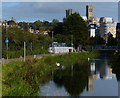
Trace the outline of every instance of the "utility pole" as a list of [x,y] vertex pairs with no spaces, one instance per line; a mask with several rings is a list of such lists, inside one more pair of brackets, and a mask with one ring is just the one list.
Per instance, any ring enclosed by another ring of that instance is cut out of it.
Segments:
[[24,63],[26,59],[26,42],[24,40]]
[[73,35],[71,35],[71,45],[73,48]]
[[32,41],[31,43],[31,53],[32,51]]
[[7,55],[7,61],[8,59],[8,38],[6,38],[6,43]]
[[54,32],[52,30],[52,52],[53,50],[53,43],[54,39],[53,38],[53,34]]
[[7,56],[6,54],[7,57],[7,61],[8,59],[8,43],[9,43],[7,30],[7,22],[5,22],[6,35],[6,41],[5,39],[6,46]]
[[53,39],[53,30],[52,33],[52,44],[54,40]]

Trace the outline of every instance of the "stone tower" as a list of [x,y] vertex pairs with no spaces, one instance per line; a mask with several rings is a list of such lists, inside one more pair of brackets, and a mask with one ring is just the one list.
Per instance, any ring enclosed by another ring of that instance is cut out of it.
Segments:
[[66,12],[66,18],[71,15],[73,14],[73,10],[71,9],[67,9]]
[[91,19],[89,18],[94,17],[93,14],[93,6],[91,5],[87,5],[86,8],[86,13],[87,19]]

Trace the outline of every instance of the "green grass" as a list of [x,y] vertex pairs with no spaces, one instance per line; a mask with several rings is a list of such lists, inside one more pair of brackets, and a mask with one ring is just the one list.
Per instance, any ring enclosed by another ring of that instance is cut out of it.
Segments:
[[[23,58],[24,52],[24,50],[19,50],[15,51],[3,51],[3,56],[1,57],[6,58],[7,58],[7,54],[8,56],[8,58],[19,58],[21,55]],[[44,49],[35,49],[31,52],[30,50],[26,50],[26,54],[27,56],[34,55],[44,54],[48,54],[49,53],[48,50]]]
[[25,62],[16,61],[10,62],[10,63],[3,66],[3,86],[3,96],[34,96],[38,94],[38,91],[40,91],[39,86],[47,82],[52,78],[51,76],[51,72],[55,70],[56,70],[57,66],[56,67],[56,62],[60,63],[62,65],[69,66],[75,63],[80,60],[87,60],[88,56],[89,58],[93,58],[99,55],[98,54],[97,52],[91,52],[89,53],[75,53],[63,54],[59,54],[54,56],[50,56],[44,57],[40,59],[36,59],[28,60]]

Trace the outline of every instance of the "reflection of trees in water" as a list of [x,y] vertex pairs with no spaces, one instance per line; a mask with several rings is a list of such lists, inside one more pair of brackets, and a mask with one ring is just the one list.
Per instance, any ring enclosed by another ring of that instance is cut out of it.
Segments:
[[116,73],[117,80],[120,80],[120,60],[119,62],[120,58],[120,53],[117,54],[112,57],[110,62],[112,67],[112,72],[115,73]]
[[68,93],[72,96],[79,96],[83,91],[87,84],[88,74],[88,68],[87,64],[83,64],[81,65],[80,63],[76,63],[75,65],[65,69],[60,69],[54,72],[54,79],[53,79],[57,86],[64,86]]

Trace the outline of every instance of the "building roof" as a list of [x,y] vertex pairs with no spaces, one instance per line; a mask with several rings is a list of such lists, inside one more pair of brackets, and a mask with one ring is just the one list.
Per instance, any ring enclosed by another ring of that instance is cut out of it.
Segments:
[[100,22],[111,23],[115,22],[114,21],[113,18],[109,17],[101,17],[100,20]]
[[106,22],[113,22],[113,18],[106,17]]
[[87,17],[85,16],[80,16],[85,20],[87,20]]
[[66,43],[60,43],[54,42],[48,45],[52,46],[56,46],[58,47],[62,46],[66,46]]

